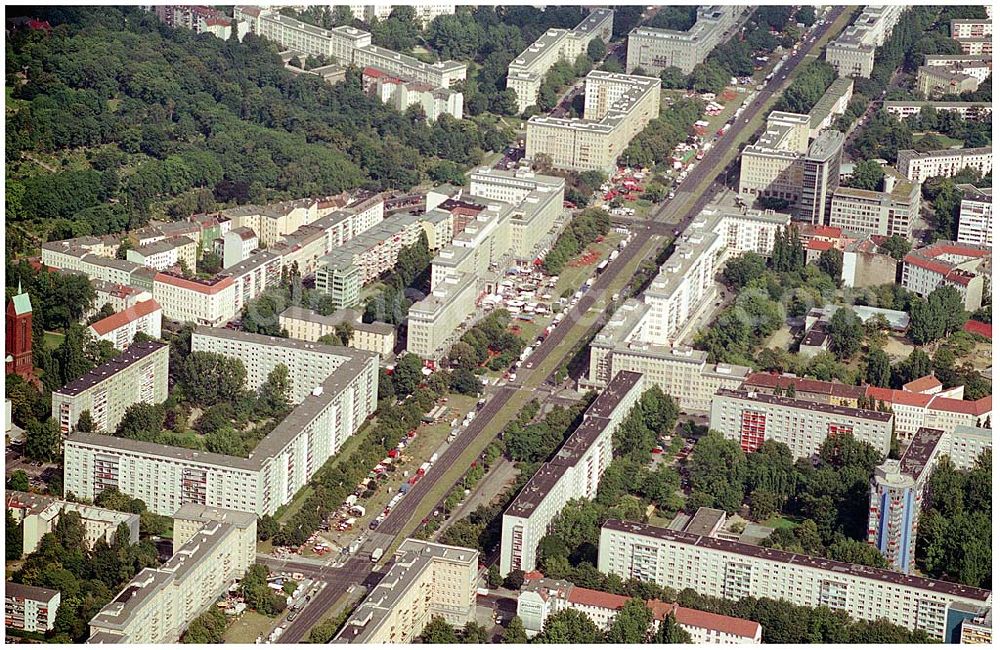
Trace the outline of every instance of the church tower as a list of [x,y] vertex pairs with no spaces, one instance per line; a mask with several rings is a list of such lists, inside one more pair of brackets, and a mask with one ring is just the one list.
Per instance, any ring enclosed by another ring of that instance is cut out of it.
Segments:
[[5,374],[15,373],[30,382],[34,380],[34,371],[32,351],[32,308],[28,294],[22,291],[19,283],[18,292],[8,303],[6,309],[6,351]]

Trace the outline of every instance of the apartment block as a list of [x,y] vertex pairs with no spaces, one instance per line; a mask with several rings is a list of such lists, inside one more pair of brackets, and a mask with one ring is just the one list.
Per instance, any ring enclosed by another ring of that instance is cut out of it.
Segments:
[[[897,437],[902,441],[906,441],[920,429],[925,427],[939,429],[952,433],[959,427],[975,428],[983,426],[992,413],[992,396],[985,396],[977,400],[965,400],[961,390],[938,393],[933,391],[899,390],[867,386],[866,395],[891,408],[895,416]],[[960,449],[963,463],[970,466],[984,446],[980,442]]]
[[713,398],[710,428],[720,432],[728,439],[737,441],[745,453],[753,453],[768,439],[786,444],[795,458],[809,458],[816,455],[827,438],[850,434],[857,440],[868,443],[882,454],[888,453],[893,427],[893,414],[820,403],[745,390],[720,389]]
[[153,278],[153,298],[161,307],[165,318],[182,323],[187,322],[214,327],[224,325],[236,315],[236,287],[232,277],[218,276],[209,280],[191,279],[169,272],[160,272]]
[[884,620],[911,630],[924,630],[935,640],[948,641],[957,640],[963,619],[972,618],[992,605],[991,592],[936,579],[927,579],[887,570],[840,562],[620,520],[608,520],[602,528],[597,569],[603,573],[651,581],[678,591],[689,588],[702,595],[736,601],[745,597],[769,598],[807,607],[825,606],[861,621]]
[[579,171],[595,170],[610,173],[615,169],[617,159],[632,139],[652,120],[660,115],[660,82],[658,78],[618,74],[594,70],[587,75],[584,118],[576,119],[534,116],[528,122],[526,140],[526,158],[533,161],[539,153],[548,156],[555,168]]
[[181,236],[167,238],[133,249],[128,249],[126,253],[126,260],[161,271],[173,267],[179,267],[182,263],[193,273],[196,264],[197,246],[195,241],[187,237]]
[[445,88],[466,78],[466,64],[454,61],[445,61],[432,64],[426,64],[413,57],[373,45],[370,33],[350,26],[339,26],[328,31],[281,14],[275,10],[249,6],[236,6],[233,15],[240,20],[246,20],[253,32],[277,43],[283,48],[309,55],[324,56],[343,66],[353,65],[359,68],[372,67],[405,80]]
[[921,184],[931,177],[940,176],[950,177],[967,167],[974,169],[984,176],[992,172],[992,149],[988,147],[975,148],[938,150],[921,153],[911,150],[899,150],[897,158],[897,169],[910,180]]
[[101,280],[97,280],[92,282],[96,294],[93,306],[83,317],[88,319],[99,311],[105,304],[109,304],[114,313],[122,312],[141,302],[152,299],[152,293],[129,285],[112,283]]
[[823,225],[832,194],[839,186],[839,172],[845,135],[835,130],[821,131],[810,145],[811,118],[807,115],[774,111],[768,117],[766,128],[755,144],[746,146],[741,154],[739,192],[751,202],[757,197],[769,197],[783,199],[798,207],[803,219],[815,224]]
[[831,85],[809,113],[810,123],[810,138],[816,138],[824,130],[830,127],[838,116],[844,114],[848,104],[853,95],[854,82],[852,78],[838,77]]
[[976,90],[981,82],[976,77],[965,72],[961,66],[933,66],[925,65],[918,68],[916,84],[916,89],[926,97],[938,97],[950,95],[957,95],[967,92],[972,92]]
[[245,226],[233,228],[222,237],[223,243],[223,268],[229,268],[249,258],[259,245],[259,240],[253,229]]
[[824,381],[792,375],[763,372],[753,372],[746,376],[739,388],[763,395],[786,395],[790,389],[797,400],[833,406],[856,406],[859,400],[866,396],[865,386],[856,386],[835,381]]
[[54,629],[57,612],[61,601],[61,593],[54,590],[15,583],[10,581],[5,581],[5,628],[31,632],[44,633]]
[[626,70],[631,71],[640,68],[648,73],[657,75],[668,67],[678,67],[683,74],[689,74],[695,66],[704,61],[715,47],[729,39],[751,8],[731,5],[699,6],[695,24],[686,32],[639,26],[633,29],[628,35]]
[[890,36],[902,13],[908,8],[904,5],[890,5],[876,6],[868,5],[852,25],[826,46],[826,59],[836,70],[840,77],[858,77],[869,78],[873,69],[876,48],[882,45]]
[[898,264],[896,259],[889,255],[880,251],[878,243],[872,238],[866,238],[847,245],[843,253],[842,278],[845,287],[861,288],[895,283]]
[[953,39],[972,38],[980,38],[992,36],[992,22],[990,17],[985,19],[952,19],[950,25],[950,34]]
[[74,434],[65,440],[65,490],[89,499],[108,487],[115,487],[135,498],[142,498],[150,509],[159,514],[171,514],[184,504],[195,503],[212,507],[269,515],[289,500],[365,421],[376,407],[378,376],[377,355],[348,348],[320,345],[223,330],[211,332],[200,329],[192,336],[192,347],[242,358],[248,373],[247,388],[256,388],[280,362],[289,367],[295,409],[258,443],[248,459],[96,434]]
[[157,342],[135,343],[121,354],[110,361],[96,368],[52,393],[52,416],[59,424],[61,433],[65,435],[73,431],[83,411],[89,411],[96,431],[110,432],[115,429],[129,406],[141,402],[157,404],[167,399],[167,390],[169,349],[167,345]]
[[572,64],[580,54],[586,53],[588,45],[593,39],[598,38],[606,43],[610,41],[612,35],[614,11],[610,9],[596,8],[572,30],[562,29],[549,29],[531,45],[523,51],[509,64],[507,78],[507,88],[516,91],[519,113],[536,104],[538,93],[546,74],[555,63],[562,61]]
[[970,55],[992,55],[992,36],[988,37],[952,38],[958,43],[963,54]]
[[411,305],[407,314],[408,327],[407,334],[407,351],[426,359],[438,359],[446,354],[445,345],[457,328],[474,312],[479,292],[476,277],[468,272],[455,275],[450,275],[435,285],[430,295]]
[[886,166],[882,189],[877,191],[858,189],[846,186],[837,188],[832,195],[829,214],[829,225],[840,228],[851,235],[876,235],[887,236],[898,235],[909,240],[912,226],[920,214],[921,199],[920,184],[908,180],[893,169]]
[[911,573],[915,562],[917,526],[930,476],[942,452],[941,440],[946,434],[940,430],[921,428],[916,433],[899,460],[887,460],[876,468],[871,484],[868,533],[868,543],[876,547],[886,558],[893,568],[904,573]]
[[[413,6],[417,19],[425,29],[437,16],[451,15],[455,13],[455,4],[433,5],[421,5]],[[390,5],[350,5],[353,16],[363,22],[369,22],[374,18],[385,20],[390,16],[394,7]]]
[[206,519],[196,532],[182,543],[175,540],[175,554],[160,567],[143,569],[99,612],[89,622],[91,635],[87,643],[119,643],[136,644],[175,643],[195,618],[208,609],[233,581],[242,577],[253,562],[254,555],[248,555],[245,540],[255,540],[257,520],[252,513],[234,512],[225,514],[222,521]]
[[992,243],[992,187],[978,188],[969,184],[961,184],[956,187],[963,192],[959,216],[958,232],[956,241],[961,244],[970,244],[991,247]]
[[197,221],[168,222],[153,220],[146,226],[128,233],[128,241],[135,247],[141,248],[173,238],[184,237],[196,242],[201,241],[203,226]]
[[146,300],[91,324],[88,329],[95,339],[110,341],[118,350],[124,350],[131,344],[135,336],[140,332],[152,338],[157,339],[161,337],[162,310],[155,300]]
[[924,108],[932,108],[938,112],[952,112],[967,120],[973,120],[980,121],[984,119],[990,119],[992,112],[992,104],[988,102],[957,102],[935,101],[884,101],[883,107],[886,112],[901,119],[919,115]]
[[954,287],[962,297],[966,310],[973,311],[981,306],[991,263],[991,247],[945,241],[938,241],[933,244],[912,251],[904,257],[901,284],[906,289],[924,297],[940,286],[946,285]]
[[484,199],[491,201],[500,201],[514,206],[510,221],[513,256],[524,261],[533,260],[540,244],[564,214],[565,181],[562,177],[548,176],[524,170],[499,170],[485,167],[471,172],[469,195],[465,200],[474,202]]
[[[540,578],[526,582],[518,598],[517,614],[524,624],[528,637],[533,638],[542,630],[547,617],[567,609],[583,612],[600,630],[607,631],[620,610],[629,601],[630,597],[579,587],[569,582]],[[697,610],[653,599],[645,603],[653,614],[652,630],[656,631],[667,616],[672,616],[675,623],[689,634],[693,643],[706,644],[761,644],[762,628],[758,622]]]
[[333,641],[339,643],[378,644],[411,643],[418,637],[432,617],[439,616],[455,627],[462,627],[465,623],[475,620],[479,554],[477,550],[406,538],[397,550],[391,568],[354,611]]
[[326,335],[337,333],[338,326],[348,325],[351,330],[351,336],[346,346],[379,354],[383,359],[392,356],[396,340],[396,328],[390,324],[379,322],[363,323],[360,312],[353,310],[339,310],[326,317],[310,309],[293,306],[279,314],[279,323],[282,329],[286,330],[291,338],[314,342]]
[[457,119],[462,119],[464,99],[463,94],[450,88],[444,88],[424,83],[405,81],[375,68],[368,67],[362,71],[362,86],[372,95],[399,111],[404,111],[411,106],[416,105],[422,109],[428,122],[435,123],[440,115],[447,114]]
[[120,525],[124,524],[129,531],[129,538],[132,543],[137,543],[139,536],[139,514],[125,513],[89,505],[66,501],[43,495],[16,491],[7,491],[5,495],[6,499],[6,509],[11,512],[14,521],[23,525],[22,549],[25,556],[36,550],[43,535],[52,532],[59,518],[65,513],[74,512],[79,514],[85,531],[85,542],[88,548],[92,548],[97,541],[102,539],[110,545],[113,540]]
[[642,374],[630,372],[619,372],[607,387],[586,410],[581,423],[562,445],[552,460],[544,464],[532,477],[504,513],[502,524],[500,572],[504,577],[514,570],[532,571],[535,567],[537,544],[546,533],[550,523],[570,500],[581,498],[592,499],[596,496],[598,485],[613,456],[612,434],[638,401],[644,388]]

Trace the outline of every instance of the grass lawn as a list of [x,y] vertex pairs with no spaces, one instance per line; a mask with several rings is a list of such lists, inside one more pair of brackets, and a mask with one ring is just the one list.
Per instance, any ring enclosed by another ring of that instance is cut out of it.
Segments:
[[56,349],[62,342],[66,335],[59,333],[46,331],[44,334],[44,342],[47,349],[52,350]]
[[275,620],[254,611],[247,610],[237,620],[233,621],[224,634],[223,641],[226,643],[253,644],[260,635],[266,636],[271,630]]
[[760,524],[760,525],[777,529],[791,529],[798,526],[799,522],[780,515],[775,515]]

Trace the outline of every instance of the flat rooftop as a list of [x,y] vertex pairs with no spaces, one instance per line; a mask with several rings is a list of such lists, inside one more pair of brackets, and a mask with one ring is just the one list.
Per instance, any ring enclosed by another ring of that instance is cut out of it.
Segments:
[[803,410],[816,411],[827,414],[883,422],[889,422],[893,417],[891,413],[860,409],[803,400],[752,391],[720,388],[716,393],[717,396],[726,397],[743,401],[753,402]]
[[775,562],[802,566],[827,571],[831,573],[845,575],[965,598],[985,603],[992,596],[990,591],[935,579],[929,579],[888,570],[841,562],[800,554],[687,533],[638,523],[611,519],[604,524],[603,529],[625,532],[666,541]]
[[93,387],[151,356],[159,350],[168,348],[166,344],[153,341],[146,341],[130,345],[124,352],[106,363],[90,371],[81,377],[71,382],[53,393],[64,396],[75,396]]

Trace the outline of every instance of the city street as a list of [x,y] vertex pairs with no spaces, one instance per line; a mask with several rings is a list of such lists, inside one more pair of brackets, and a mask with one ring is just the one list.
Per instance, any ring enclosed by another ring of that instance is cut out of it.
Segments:
[[[653,212],[649,221],[636,223],[633,228],[637,234],[583,295],[577,304],[531,355],[534,363],[517,384],[499,388],[468,427],[464,429],[438,460],[435,469],[413,487],[407,497],[394,509],[376,531],[388,538],[397,538],[412,531],[404,530],[415,515],[425,496],[434,491],[443,496],[451,486],[437,485],[466,448],[482,435],[488,425],[495,425],[494,418],[519,390],[531,392],[554,374],[555,370],[544,373],[550,355],[564,356],[570,352],[572,345],[564,345],[575,325],[596,305],[605,305],[610,298],[609,287],[627,279],[625,273],[641,251],[656,251],[662,243],[682,232],[701,211],[719,194],[725,190],[725,170],[739,154],[738,145],[752,135],[749,126],[777,94],[791,72],[803,62],[813,44],[831,28],[845,8],[839,7],[832,10],[823,28],[812,35],[803,47],[787,61],[780,74],[771,79],[744,112],[745,118],[726,133],[698,164],[697,170],[678,186],[674,199],[664,203]],[[327,616],[327,611],[351,584],[360,583],[370,586],[377,583],[383,573],[373,572],[366,550],[370,550],[371,540],[341,567],[317,567],[312,563],[266,559],[267,566],[280,566],[282,570],[298,571],[329,584],[312,599],[283,633],[280,641],[290,643],[301,641],[312,626]]]

